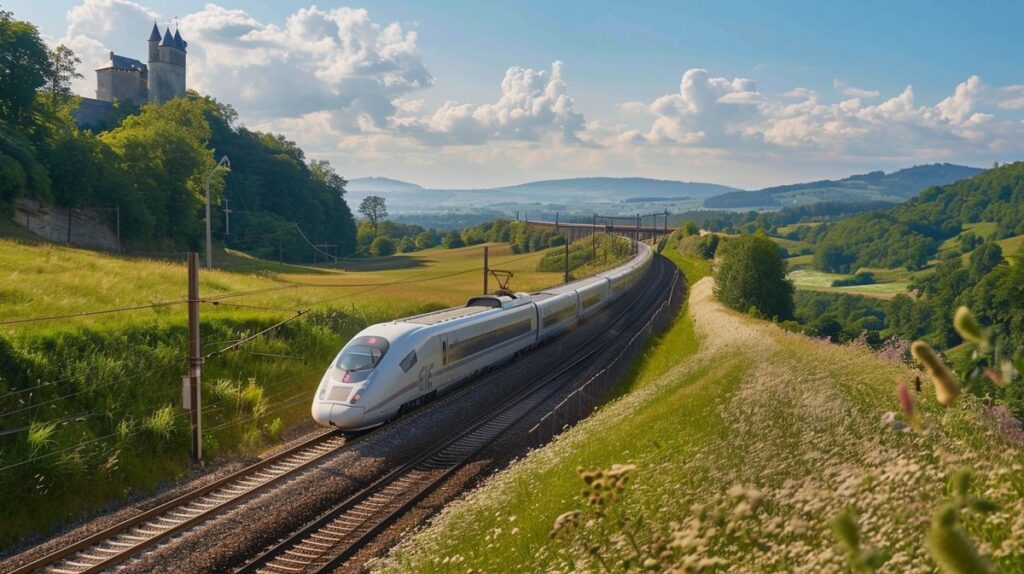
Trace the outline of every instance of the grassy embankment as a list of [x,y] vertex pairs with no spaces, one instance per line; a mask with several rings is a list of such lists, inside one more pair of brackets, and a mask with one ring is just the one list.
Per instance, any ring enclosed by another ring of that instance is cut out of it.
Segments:
[[[0,510],[0,548],[29,533],[41,532],[56,522],[188,472],[189,436],[185,411],[180,408],[181,377],[186,371],[186,306],[182,304],[41,322],[9,323],[17,320],[184,300],[187,273],[183,264],[125,258],[48,244],[0,239],[0,349],[0,488],[5,494]],[[207,459],[234,453],[254,453],[292,424],[307,421],[309,400],[329,360],[349,337],[368,324],[436,308],[462,304],[482,287],[480,246],[453,250],[435,249],[382,259],[345,262],[342,270],[314,270],[251,259],[235,252],[217,256],[234,271],[201,271],[201,298],[270,290],[201,306],[203,353],[214,351],[311,307],[315,311],[233,352],[208,359],[204,367],[204,440]],[[529,291],[560,283],[561,273],[535,271],[544,252],[516,255],[505,245],[490,245],[492,267],[514,271],[513,289]]]
[[[901,430],[881,421],[887,412],[898,411],[895,381],[914,377],[906,367],[878,360],[868,349],[838,346],[783,331],[775,326],[725,309],[713,299],[710,277],[696,283],[678,320],[645,354],[628,383],[628,392],[555,440],[516,463],[443,512],[430,527],[409,537],[375,568],[385,572],[522,572],[599,571],[636,551],[667,550],[666,560],[704,571],[757,572],[850,572],[828,523],[848,507],[858,512],[862,547],[875,547],[890,556],[882,572],[931,572],[936,567],[925,551],[925,533],[934,510],[951,496],[946,479],[955,468],[968,467],[976,473],[973,492],[998,502],[1000,509],[986,519],[968,512],[963,520],[967,532],[1003,572],[1024,572],[1020,557],[1024,548],[1024,452],[1008,442],[984,415],[981,400],[967,396],[948,409],[938,406],[929,382],[916,397],[927,431],[922,434]],[[606,518],[595,518],[580,495],[583,484],[574,469],[607,469],[616,464],[637,465],[620,502],[608,502]],[[575,536],[568,527],[557,541],[550,536],[556,518],[571,510],[585,513]]]

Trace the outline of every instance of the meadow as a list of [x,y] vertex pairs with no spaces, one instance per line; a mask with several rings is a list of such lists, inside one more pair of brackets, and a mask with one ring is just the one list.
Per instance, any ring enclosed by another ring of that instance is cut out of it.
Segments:
[[[906,365],[885,361],[863,346],[842,346],[783,331],[775,325],[727,310],[713,299],[710,277],[693,282],[688,302],[669,331],[661,335],[644,354],[617,400],[488,480],[483,486],[446,508],[429,526],[414,533],[374,566],[375,572],[576,572],[580,571],[787,572],[869,572],[864,563],[879,565],[877,572],[934,572],[936,565],[925,545],[929,525],[943,503],[975,497],[988,499],[997,509],[991,512],[963,511],[957,514],[965,533],[1001,572],[1024,572],[1020,556],[1024,548],[1024,452],[986,412],[984,401],[966,395],[950,408],[938,405],[930,382],[912,396],[924,430],[914,433],[898,413],[897,382],[916,376]],[[706,273],[690,261],[684,267],[691,281]],[[853,550],[832,533],[836,523],[843,540],[857,539]],[[964,479],[963,470],[973,471],[973,482]]]
[[797,289],[863,295],[886,299],[890,299],[901,293],[906,293],[909,285],[909,274],[898,270],[862,270],[874,272],[879,282],[873,284],[838,287],[832,287],[832,281],[850,278],[852,275],[837,274],[805,269],[796,269],[788,274]]
[[[184,262],[130,258],[24,240],[0,239],[0,488],[6,493],[0,511],[0,547],[7,547],[30,535],[44,534],[59,522],[91,511],[114,500],[144,492],[169,479],[185,476],[190,470],[187,412],[180,407],[181,378],[186,372],[187,318],[187,271]],[[203,371],[204,455],[211,462],[256,455],[289,428],[309,421],[309,400],[331,358],[350,337],[369,324],[463,303],[482,289],[482,245],[451,250],[438,248],[385,258],[341,261],[336,268],[297,267],[252,259],[240,253],[217,251],[214,259],[226,268],[200,272],[202,350],[208,356]],[[516,255],[507,244],[490,244],[490,267],[512,271],[511,288],[529,292],[562,282],[562,273],[536,271],[545,251]],[[216,351],[268,329],[267,334],[222,355]],[[498,288],[492,276],[490,290]]]

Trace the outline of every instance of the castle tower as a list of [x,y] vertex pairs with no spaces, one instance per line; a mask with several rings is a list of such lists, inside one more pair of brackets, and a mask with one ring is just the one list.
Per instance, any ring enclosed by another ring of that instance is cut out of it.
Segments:
[[179,31],[173,37],[168,26],[161,40],[158,29],[155,24],[149,40],[148,89],[149,101],[160,105],[172,99],[185,96],[186,61],[187,43],[182,38]]

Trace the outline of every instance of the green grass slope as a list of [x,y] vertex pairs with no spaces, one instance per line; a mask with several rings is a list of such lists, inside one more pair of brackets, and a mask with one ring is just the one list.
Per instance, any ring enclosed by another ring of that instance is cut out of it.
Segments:
[[[0,492],[0,547],[8,546],[27,535],[43,533],[57,523],[189,472],[190,438],[185,411],[180,407],[181,377],[186,371],[187,309],[185,305],[150,306],[157,302],[180,301],[186,297],[187,271],[182,263],[115,256],[40,242],[0,239]],[[228,252],[233,270],[200,271],[200,297],[251,294],[201,305],[202,352],[209,353],[271,327],[305,308],[313,311],[231,352],[208,358],[203,371],[204,449],[207,460],[257,453],[265,444],[275,442],[284,428],[309,421],[309,401],[330,359],[349,338],[366,325],[437,308],[461,304],[481,291],[482,248],[478,246],[452,250],[434,249],[382,259],[346,262],[341,270],[317,270],[279,265]],[[491,244],[490,265],[516,273],[511,287],[528,292],[561,283],[563,273],[536,271],[544,252],[515,255],[507,244]],[[19,321],[137,306],[141,308],[122,312],[27,322]]]
[[[1000,508],[987,518],[966,512],[963,527],[1002,572],[1024,572],[1019,556],[1024,548],[1024,454],[985,417],[980,401],[966,396],[949,409],[938,406],[928,382],[916,397],[927,430],[923,434],[897,429],[881,420],[897,408],[896,380],[915,376],[906,367],[881,361],[866,349],[837,346],[780,330],[776,326],[728,311],[714,300],[710,277],[694,284],[688,303],[670,332],[662,336],[636,369],[630,392],[501,473],[441,513],[428,528],[415,533],[374,566],[378,572],[541,572],[624,571],[623,561],[636,555],[659,556],[644,567],[650,570],[756,572],[849,572],[848,561],[830,532],[830,522],[847,508],[857,512],[862,546],[876,548],[887,556],[882,572],[931,572],[936,568],[923,543],[934,510],[952,497],[946,479],[956,468],[969,467],[976,473],[973,492],[995,501]],[[636,466],[620,500],[590,507],[580,494],[584,485],[575,469],[608,469],[617,464]],[[558,533],[552,537],[553,524],[562,516]],[[583,513],[574,523],[572,511]]]

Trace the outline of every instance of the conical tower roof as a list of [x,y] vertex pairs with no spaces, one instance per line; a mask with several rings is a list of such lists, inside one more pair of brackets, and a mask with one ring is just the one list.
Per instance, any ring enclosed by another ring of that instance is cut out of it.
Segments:
[[172,37],[169,27],[166,30],[162,40],[158,46],[165,47],[163,46],[177,47],[173,37]]
[[174,39],[176,46],[183,51],[185,51],[187,47],[187,42],[185,42],[180,34],[180,29],[175,31]]
[[156,22],[155,22],[150,36],[148,41],[155,41],[159,42],[161,39],[161,35],[159,31],[158,26]]

